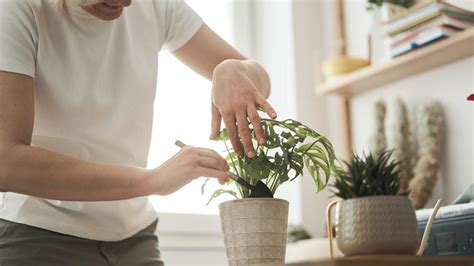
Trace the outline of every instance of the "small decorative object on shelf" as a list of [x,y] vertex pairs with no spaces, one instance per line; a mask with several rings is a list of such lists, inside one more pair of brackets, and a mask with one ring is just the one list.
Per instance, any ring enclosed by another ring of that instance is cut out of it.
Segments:
[[[291,119],[280,121],[268,119],[262,119],[262,123],[266,136],[267,141],[264,145],[257,144],[253,128],[251,133],[256,147],[256,156],[252,158],[237,155],[228,145],[229,138],[225,129],[221,131],[218,140],[223,141],[227,149],[228,154],[226,158],[235,174],[249,183],[254,184],[259,180],[265,183],[273,194],[282,184],[295,179],[304,174],[302,169],[306,168],[313,179],[317,191],[324,189],[331,175],[340,168],[331,142],[320,134],[299,122]],[[227,256],[230,265],[246,265],[257,263],[284,263],[287,237],[288,201],[274,198],[249,198],[250,194],[249,189],[231,180],[228,185],[237,185],[237,191],[229,189],[225,190],[216,190],[210,200],[224,193],[230,193],[235,196],[239,194],[242,199],[238,199],[224,202],[219,205],[219,209]]]
[[[406,193],[399,195],[400,177],[397,167],[399,163],[391,159],[391,152],[384,151],[380,156],[369,155],[361,157],[354,155],[350,162],[346,162],[346,170],[338,172],[334,185],[334,195],[344,200],[332,202],[327,208],[327,228],[330,244],[331,256],[333,255],[331,221],[331,209],[337,204],[335,228],[336,226],[336,238],[339,250],[346,256],[365,254],[413,254],[424,251],[418,248],[419,242],[418,226],[414,208]],[[428,227],[424,234],[429,234]]]

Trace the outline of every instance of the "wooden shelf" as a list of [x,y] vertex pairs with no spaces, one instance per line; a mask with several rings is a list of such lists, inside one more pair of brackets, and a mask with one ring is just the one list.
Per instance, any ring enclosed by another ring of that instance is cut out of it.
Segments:
[[381,65],[366,67],[348,74],[333,82],[319,86],[316,90],[318,94],[334,93],[349,97],[357,94],[366,91],[376,88],[394,81],[408,77],[455,61],[464,58],[474,55],[474,28],[471,28],[446,39],[399,57]]

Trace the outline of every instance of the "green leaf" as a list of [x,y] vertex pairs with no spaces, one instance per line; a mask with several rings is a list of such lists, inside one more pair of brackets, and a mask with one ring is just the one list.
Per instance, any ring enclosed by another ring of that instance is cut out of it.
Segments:
[[[256,150],[257,156],[251,159],[245,156],[239,157],[226,142],[229,139],[226,131],[222,130],[218,138],[226,144],[227,154],[226,159],[234,172],[242,178],[251,183],[261,180],[268,185],[271,191],[275,192],[279,186],[287,182],[295,179],[304,174],[303,169],[306,168],[312,177],[316,186],[316,190],[319,191],[325,187],[331,175],[341,171],[342,168],[338,165],[333,146],[328,139],[298,121],[288,119],[281,121],[270,119],[262,119],[262,125],[267,141],[264,145],[257,145]],[[248,189],[237,184],[237,189],[241,197],[248,197],[250,193]],[[252,137],[255,137],[255,132],[251,126],[251,131]]]
[[206,178],[206,179],[201,186],[201,192],[203,196],[205,192],[205,187],[208,182],[211,178]]
[[211,197],[208,201],[206,205],[208,205],[211,201],[217,197],[218,197],[224,194],[229,194],[234,197],[238,199],[237,194],[235,191],[231,190],[218,189],[213,193]]
[[227,133],[227,131],[224,127],[224,129],[222,129],[218,135],[214,140],[224,141],[229,140],[229,137]]
[[374,156],[371,154],[361,157],[361,156],[354,155],[350,162],[345,162],[347,170],[344,171],[338,168],[334,168],[337,174],[334,186],[336,196],[340,197],[344,199],[359,197],[381,195],[397,195],[400,185],[400,176],[398,170],[397,171],[398,162],[390,160],[391,155],[391,151],[387,151],[378,156]]

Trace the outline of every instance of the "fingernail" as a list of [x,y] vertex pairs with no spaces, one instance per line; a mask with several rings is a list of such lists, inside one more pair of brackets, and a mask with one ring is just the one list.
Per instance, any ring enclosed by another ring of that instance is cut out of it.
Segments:
[[255,156],[255,153],[253,151],[249,151],[247,154],[249,158],[250,156],[250,158]]
[[259,141],[260,144],[265,144],[266,140],[264,138],[260,138]]

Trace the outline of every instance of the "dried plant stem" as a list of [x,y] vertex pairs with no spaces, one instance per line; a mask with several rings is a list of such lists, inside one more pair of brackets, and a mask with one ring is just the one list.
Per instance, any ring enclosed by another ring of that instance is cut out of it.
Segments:
[[386,115],[386,107],[383,101],[380,100],[375,103],[374,108],[374,115],[375,129],[373,134],[370,139],[370,151],[374,156],[378,156],[382,154],[387,148],[385,130],[385,125],[384,123]]
[[441,104],[437,102],[433,102],[420,107],[417,114],[417,128],[416,137],[418,144],[418,151],[419,159],[414,169],[414,177],[409,184],[409,188],[411,191],[410,196],[416,208],[423,208],[432,195],[433,190],[437,180],[437,176],[440,165],[441,150],[443,117]]
[[409,183],[413,175],[412,154],[413,156],[412,144],[410,130],[410,124],[406,104],[400,99],[396,99],[393,110],[393,119],[390,127],[391,129],[389,134],[390,138],[389,142],[393,152],[392,157],[400,163],[399,168],[401,177],[400,182],[400,192],[406,192],[408,189]]

